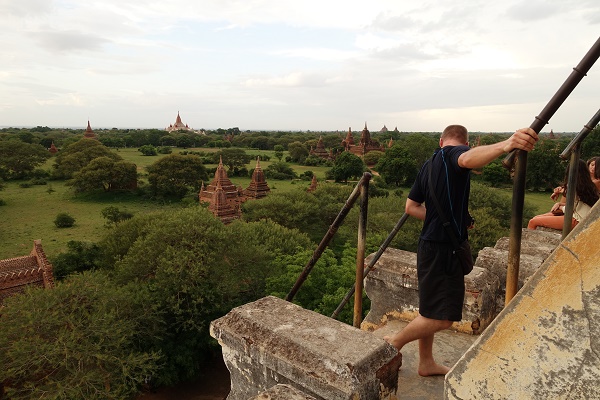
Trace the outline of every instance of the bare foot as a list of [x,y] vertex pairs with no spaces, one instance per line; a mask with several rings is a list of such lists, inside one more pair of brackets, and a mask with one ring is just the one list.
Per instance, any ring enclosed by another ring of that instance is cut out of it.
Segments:
[[394,340],[394,336],[384,336],[383,339],[384,340],[388,343],[393,346],[400,352],[401,348],[400,348],[395,344]]
[[428,376],[443,375],[447,374],[449,372],[450,368],[446,366],[438,364],[434,362],[429,363],[420,363],[418,369],[418,374],[424,377]]

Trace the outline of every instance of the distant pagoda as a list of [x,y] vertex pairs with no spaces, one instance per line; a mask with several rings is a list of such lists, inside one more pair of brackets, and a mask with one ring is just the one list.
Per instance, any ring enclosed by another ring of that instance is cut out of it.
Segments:
[[249,186],[243,192],[244,196],[248,198],[252,198],[257,199],[262,198],[267,196],[270,191],[270,189],[265,179],[264,173],[260,165],[260,161],[258,156],[257,159],[256,166],[253,172],[251,181]]
[[379,144],[376,140],[371,139],[370,133],[365,122],[365,126],[361,133],[361,137],[358,143],[359,144],[347,146],[346,150],[352,153],[361,157],[371,151],[385,151],[384,147]]
[[238,202],[229,200],[219,181],[212,195],[208,209],[213,215],[221,220],[225,225],[241,217],[241,212]]
[[97,137],[96,135],[92,129],[90,123],[90,122],[88,119],[87,126],[87,127],[84,133],[84,138],[92,139],[96,139],[97,141]]
[[199,201],[209,203],[209,209],[216,217],[220,218],[223,222],[227,223],[236,218],[240,218],[241,212],[239,205],[242,201],[242,190],[233,184],[228,177],[222,161],[221,156],[213,179],[210,184],[205,188],[203,183],[199,193]]
[[310,186],[309,187],[307,190],[307,192],[314,192],[317,188],[317,184],[318,184],[317,180],[316,175],[313,174],[313,175]]
[[52,142],[50,148],[48,149],[51,154],[55,154],[59,151],[58,150],[55,145],[54,142]]
[[183,124],[183,123],[180,116],[179,111],[178,111],[176,119],[175,124],[171,124],[165,129],[166,131],[171,132],[180,130],[184,130],[194,132],[192,128],[190,128],[187,124]]
[[334,158],[332,154],[326,150],[324,145],[322,136],[320,136],[318,141],[317,144],[316,148],[311,148],[309,152],[310,155],[314,155],[321,158],[328,160],[332,160]]

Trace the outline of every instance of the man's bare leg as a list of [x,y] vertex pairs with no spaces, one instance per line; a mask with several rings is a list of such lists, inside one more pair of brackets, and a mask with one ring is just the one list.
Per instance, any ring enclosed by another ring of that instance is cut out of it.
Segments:
[[418,371],[420,375],[425,376],[445,374],[449,371],[448,367],[435,363],[432,353],[433,340],[435,332],[449,328],[452,324],[452,321],[431,319],[419,315],[403,329],[392,336],[385,336],[384,339],[400,351],[406,344],[415,340],[419,340],[419,355],[420,359]]
[[423,376],[444,375],[451,369],[444,365],[437,364],[434,360],[432,350],[434,338],[434,334],[429,335],[429,336],[419,339],[419,362],[418,371],[419,375]]

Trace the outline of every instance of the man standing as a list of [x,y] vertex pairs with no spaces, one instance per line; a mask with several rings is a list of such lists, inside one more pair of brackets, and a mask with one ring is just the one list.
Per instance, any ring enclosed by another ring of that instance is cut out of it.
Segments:
[[[406,343],[419,339],[419,361],[418,372],[420,376],[443,375],[449,371],[449,367],[435,363],[432,352],[434,333],[449,328],[454,321],[461,321],[465,287],[462,269],[457,259],[453,255],[453,245],[432,202],[432,196],[436,196],[460,242],[467,239],[467,229],[471,224],[468,206],[470,187],[470,170],[485,166],[503,154],[514,149],[528,151],[532,150],[538,138],[536,132],[529,127],[518,130],[506,140],[494,144],[468,148],[468,130],[460,125],[450,125],[443,132],[439,141],[440,149],[436,150],[433,157],[423,165],[409,194],[405,208],[406,213],[424,221],[417,252],[417,265],[419,289],[419,315],[403,329],[394,335],[383,338],[400,351]],[[429,190],[429,165],[430,161],[432,165],[431,177],[433,181],[434,193]]]

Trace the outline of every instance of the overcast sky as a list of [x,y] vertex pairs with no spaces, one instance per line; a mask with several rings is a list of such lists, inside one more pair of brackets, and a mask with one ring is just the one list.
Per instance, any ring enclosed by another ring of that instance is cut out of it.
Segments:
[[[316,0],[0,0],[0,126],[86,127],[88,117],[93,128],[163,128],[174,122],[179,110],[183,122],[196,129],[228,128],[278,130],[361,130],[366,122],[372,132],[385,126],[403,131],[440,131],[448,124],[461,123],[471,131],[498,132],[529,126],[596,41],[600,32],[600,0],[504,0],[500,1]],[[542,131],[579,132],[600,107],[600,62],[596,64]]]

